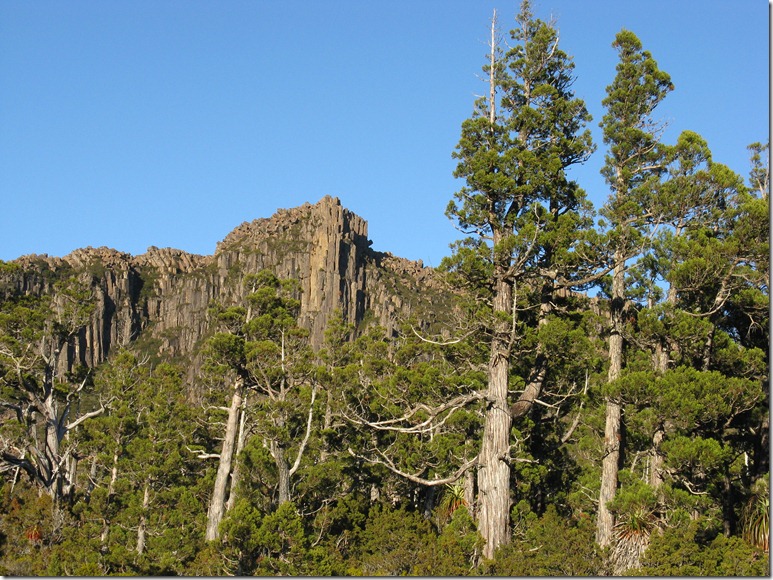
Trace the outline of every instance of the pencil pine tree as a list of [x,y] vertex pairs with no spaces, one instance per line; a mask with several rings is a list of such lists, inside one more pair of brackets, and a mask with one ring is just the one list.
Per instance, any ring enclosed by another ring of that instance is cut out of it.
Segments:
[[[512,35],[513,48],[502,52],[493,22],[488,62],[484,70],[488,73],[489,95],[477,101],[472,117],[464,122],[454,157],[459,161],[454,175],[466,183],[449,205],[446,213],[468,237],[455,244],[453,256],[444,263],[483,299],[490,302],[487,406],[477,474],[478,492],[477,519],[480,532],[486,540],[484,555],[491,558],[496,548],[509,540],[510,482],[510,438],[511,418],[509,397],[512,349],[520,334],[514,302],[521,282],[534,284],[543,291],[541,320],[547,321],[553,280],[561,277],[554,269],[563,257],[561,251],[572,244],[573,238],[558,240],[566,230],[576,230],[582,204],[582,191],[566,176],[566,168],[585,160],[592,150],[590,134],[582,129],[590,117],[583,102],[572,93],[573,62],[558,46],[558,31],[551,25],[533,17],[530,1],[523,1]],[[527,412],[540,390],[545,376],[548,360],[540,359],[513,412],[519,416]]]

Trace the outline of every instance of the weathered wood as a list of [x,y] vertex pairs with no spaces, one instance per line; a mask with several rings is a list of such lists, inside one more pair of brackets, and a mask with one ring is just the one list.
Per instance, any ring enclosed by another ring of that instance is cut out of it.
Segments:
[[227,418],[225,435],[212,495],[208,511],[205,537],[207,541],[217,540],[219,535],[219,527],[225,512],[226,494],[231,473],[238,431],[240,414],[242,405],[244,385],[243,380],[240,376],[235,382],[233,395]]

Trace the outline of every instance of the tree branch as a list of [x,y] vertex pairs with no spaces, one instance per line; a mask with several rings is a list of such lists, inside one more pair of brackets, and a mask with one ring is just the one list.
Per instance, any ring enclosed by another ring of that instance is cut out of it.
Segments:
[[309,411],[307,421],[306,430],[303,441],[301,443],[294,463],[289,472],[289,476],[292,477],[298,469],[304,452],[310,436],[313,416],[313,406],[315,401],[317,389],[316,383],[312,384],[311,399],[309,405]]
[[68,431],[73,429],[87,420],[100,415],[105,412],[106,408],[103,404],[99,409],[90,412],[83,415],[76,420],[66,426],[64,430]]
[[461,476],[479,461],[477,457],[466,462],[452,475],[443,479],[429,480],[416,475],[407,473],[401,470],[379,450],[375,450],[383,459],[365,457],[356,453],[350,448],[348,448],[349,453],[354,457],[370,463],[382,465],[394,473],[408,480],[418,484],[430,487],[442,486],[457,481]]
[[694,495],[708,495],[708,491],[695,491],[692,487],[692,486],[686,479],[682,479],[681,482],[684,485],[688,492]]
[[[394,419],[373,422],[358,416],[352,417],[344,412],[341,413],[349,422],[384,431],[393,431],[403,433],[425,433],[441,425],[457,410],[476,400],[484,399],[485,395],[477,392],[469,395],[460,395],[434,409],[424,404],[419,404],[401,417]],[[397,427],[393,425],[408,422],[418,411],[425,411],[431,416],[417,425],[406,427]],[[433,424],[434,420],[441,414],[450,410],[449,414],[438,424]]]
[[202,460],[211,459],[220,459],[220,453],[207,453],[202,450],[195,450],[186,445],[186,449],[190,452],[196,455],[197,458]]
[[447,341],[437,341],[426,338],[420,335],[413,325],[410,325],[413,332],[419,339],[425,342],[436,345],[442,346],[446,346],[459,343],[473,334],[477,329],[473,329],[459,338]]

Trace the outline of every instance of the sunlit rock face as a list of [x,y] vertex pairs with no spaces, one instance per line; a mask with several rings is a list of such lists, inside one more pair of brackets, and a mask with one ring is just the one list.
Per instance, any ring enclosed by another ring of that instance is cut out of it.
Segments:
[[151,356],[191,357],[213,330],[206,313],[214,299],[226,305],[239,302],[246,293],[243,282],[246,275],[268,269],[278,277],[298,279],[301,289],[300,324],[309,330],[312,346],[321,346],[328,321],[339,310],[347,321],[358,326],[366,319],[394,332],[401,321],[413,315],[426,326],[437,320],[439,312],[448,312],[449,295],[435,271],[416,262],[371,250],[366,221],[343,207],[337,198],[325,197],[317,203],[277,211],[274,216],[243,223],[221,240],[212,256],[194,255],[177,249],[149,247],[145,254],[135,256],[104,247],[79,249],[61,258],[44,255],[26,255],[12,262],[21,267],[0,278],[0,293],[51,294],[57,281],[73,275],[90,287],[94,312],[69,345],[61,364],[69,368],[77,364],[92,367],[104,361],[115,349],[131,346]]

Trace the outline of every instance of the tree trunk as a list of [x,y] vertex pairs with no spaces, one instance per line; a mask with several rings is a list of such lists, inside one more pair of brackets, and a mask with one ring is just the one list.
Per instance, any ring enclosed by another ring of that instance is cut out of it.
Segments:
[[120,452],[120,441],[117,437],[116,442],[116,448],[115,448],[112,460],[111,475],[109,483],[107,493],[109,499],[115,492],[115,484],[117,480],[118,472],[118,463]]
[[274,458],[278,474],[278,506],[290,501],[290,469],[285,456],[285,450],[275,441],[271,441],[270,446],[271,453]]
[[714,343],[715,331],[715,327],[713,324],[704,344],[704,347],[702,357],[702,366],[701,370],[706,371],[710,370],[712,359],[712,354]]
[[608,399],[606,406],[605,439],[605,453],[602,463],[601,485],[599,497],[599,507],[597,525],[597,543],[603,547],[609,545],[612,538],[614,523],[614,517],[607,505],[614,499],[618,481],[620,446],[621,409],[620,405]]
[[140,555],[144,552],[146,532],[147,516],[147,511],[149,507],[150,487],[148,481],[145,482],[144,490],[142,508],[138,526],[137,537],[136,552]]
[[657,489],[663,484],[663,470],[664,460],[663,456],[660,452],[660,445],[664,438],[665,432],[662,428],[658,428],[653,436],[652,443],[650,468],[649,479],[649,483],[653,488]]
[[[503,320],[496,320],[488,368],[487,408],[485,414],[484,431],[478,469],[478,528],[486,542],[483,553],[486,558],[493,558],[495,550],[509,540],[510,480],[510,466],[509,462],[511,417],[507,402],[510,359],[510,325]],[[494,297],[494,315],[505,313],[512,316],[512,285],[500,277]]]
[[548,362],[547,358],[544,354],[540,353],[536,357],[535,365],[530,374],[529,381],[518,400],[511,406],[511,415],[513,420],[525,416],[531,409],[536,399],[540,395],[547,371]]
[[[532,408],[536,399],[540,396],[548,368],[548,360],[543,346],[540,342],[537,346],[537,354],[534,365],[530,372],[527,384],[518,400],[511,406],[511,418],[515,420],[527,414]],[[538,322],[538,329],[548,323],[548,316],[552,312],[555,289],[552,280],[543,284],[541,292],[541,299]]]
[[[90,502],[91,495],[96,486],[96,482],[98,463],[97,456],[96,452],[92,457],[92,459],[89,471],[89,483],[86,489],[84,498],[87,503]],[[12,482],[11,492],[13,489],[13,480]],[[18,467],[15,472],[18,474]]]
[[475,471],[471,469],[466,471],[464,477],[464,497],[470,516],[474,518],[476,516],[475,491]]
[[[115,484],[117,480],[118,472],[118,462],[120,454],[121,444],[120,437],[120,433],[116,438],[115,442],[116,444],[113,455],[112,460],[111,475],[107,490],[107,504],[109,505],[115,492]],[[103,548],[105,549],[109,533],[110,521],[107,517],[103,521],[103,528],[100,537],[100,541]]]
[[219,462],[218,469],[208,512],[207,524],[205,537],[207,541],[215,541],[218,537],[219,526],[225,511],[225,504],[227,487],[232,468],[234,452],[237,437],[240,413],[243,395],[243,380],[238,378],[234,386],[234,392],[227,420],[225,436]]
[[722,509],[723,511],[723,532],[726,537],[729,537],[733,535],[735,531],[735,503],[734,492],[730,476],[727,472],[723,479]]
[[[333,418],[331,400],[332,396],[330,390],[326,390],[326,400],[324,417],[323,428],[322,426],[323,431],[328,431],[332,425],[332,416]],[[327,439],[322,441],[322,446],[319,453],[319,459],[320,463],[326,462],[330,454],[330,446]]]
[[235,504],[237,489],[240,479],[240,464],[238,458],[244,448],[246,437],[246,432],[245,428],[246,420],[246,414],[247,396],[245,393],[241,407],[241,414],[239,426],[239,430],[236,447],[234,454],[236,460],[232,472],[230,489],[228,499],[226,503],[225,511],[227,512],[231,510]]
[[[652,444],[650,452],[650,466],[648,482],[654,489],[658,489],[663,483],[663,472],[664,458],[660,451],[660,446],[665,436],[665,429],[663,425],[659,425],[652,437]],[[668,371],[670,359],[670,352],[671,342],[668,336],[664,336],[655,344],[654,364],[655,370],[659,375],[663,375]],[[677,298],[676,288],[672,284],[669,288],[666,298],[666,304],[672,307],[676,306]]]
[[67,500],[68,502],[72,502],[77,484],[78,465],[79,461],[78,456],[74,453],[70,453],[64,462],[65,470],[63,476],[62,498]]
[[[618,482],[618,476],[621,445],[621,423],[622,409],[619,403],[607,397],[604,445],[596,538],[598,544],[603,547],[607,546],[611,543],[615,518],[608,508],[608,504],[614,499]],[[623,257],[620,252],[616,252],[610,306],[611,322],[611,330],[609,338],[609,362],[608,381],[611,382],[619,378],[622,368],[623,350],[623,310],[625,302],[625,266]]]
[[46,432],[46,440],[44,454],[46,465],[45,467],[47,472],[45,477],[49,494],[57,505],[62,495],[62,484],[61,471],[57,471],[56,467],[60,459],[59,454],[60,440],[58,436],[58,406],[53,394],[53,388],[50,388],[44,401],[45,410]]
[[655,344],[653,358],[653,365],[655,369],[659,371],[663,369],[661,372],[665,372],[668,366],[669,355],[667,347],[663,344],[665,339],[658,339],[658,342]]
[[432,515],[432,510],[434,509],[435,505],[436,486],[432,486],[424,489],[423,513],[424,519],[430,519]]

